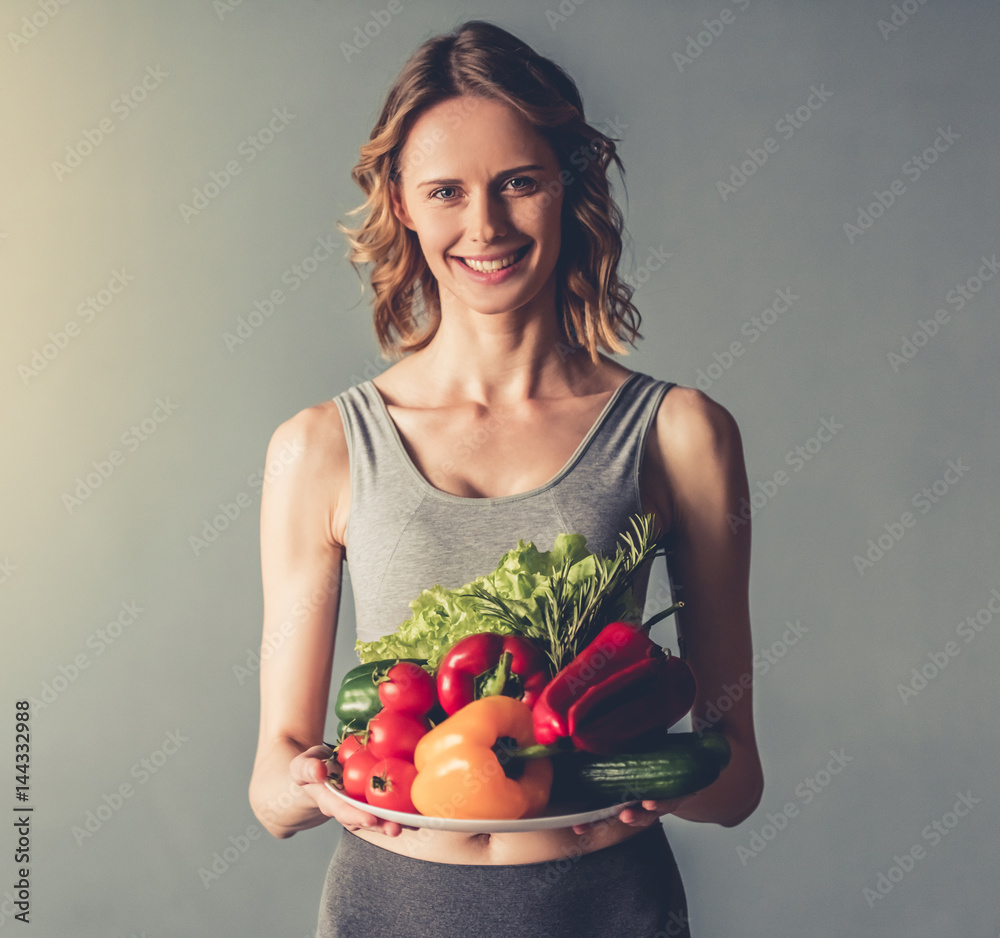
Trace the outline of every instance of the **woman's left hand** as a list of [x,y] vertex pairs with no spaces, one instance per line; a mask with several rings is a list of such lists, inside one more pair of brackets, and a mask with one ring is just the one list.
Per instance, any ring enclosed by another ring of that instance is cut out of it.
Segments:
[[[658,801],[652,800],[646,800],[623,809],[617,817],[618,820],[627,825],[641,828],[650,826],[662,816],[674,812],[679,805],[686,801],[687,796],[675,799]],[[596,821],[591,823],[573,825],[573,831],[577,834],[585,834],[598,824],[607,822]]]

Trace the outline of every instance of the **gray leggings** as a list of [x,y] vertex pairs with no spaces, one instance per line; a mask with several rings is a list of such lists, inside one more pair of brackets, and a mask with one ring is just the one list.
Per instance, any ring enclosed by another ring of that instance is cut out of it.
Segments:
[[475,935],[510,938],[690,938],[683,885],[661,823],[657,823],[619,844],[578,856],[538,863],[503,865],[448,864],[410,858],[382,848],[344,830],[331,862],[322,895],[316,938],[462,938]]

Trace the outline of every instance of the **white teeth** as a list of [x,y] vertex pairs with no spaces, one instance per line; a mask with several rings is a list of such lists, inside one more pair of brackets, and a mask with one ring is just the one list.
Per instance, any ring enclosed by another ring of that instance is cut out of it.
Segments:
[[480,261],[467,258],[463,258],[463,261],[471,268],[479,272],[490,272],[506,268],[512,264],[517,256],[517,251],[508,256],[497,260],[485,261]]

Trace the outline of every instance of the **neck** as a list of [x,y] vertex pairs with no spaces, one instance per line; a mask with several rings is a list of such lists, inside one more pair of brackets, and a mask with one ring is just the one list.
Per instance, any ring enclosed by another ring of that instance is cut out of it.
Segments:
[[555,301],[555,280],[529,304],[516,310],[486,314],[471,309],[449,294],[442,293],[441,321],[433,340],[413,358],[418,359],[430,386],[444,397],[456,396],[488,406],[511,404],[534,398],[562,396],[596,368],[585,351],[571,351],[560,330]]

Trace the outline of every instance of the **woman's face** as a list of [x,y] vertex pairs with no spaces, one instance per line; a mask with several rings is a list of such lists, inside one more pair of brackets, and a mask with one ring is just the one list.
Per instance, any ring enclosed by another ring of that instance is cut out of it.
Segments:
[[[439,286],[443,311],[455,302],[485,315],[522,308],[536,299],[553,278],[560,247],[560,217],[563,197],[558,159],[548,142],[518,113],[501,102],[475,97],[461,97],[434,106],[419,117],[412,127],[400,157],[401,182],[393,188],[393,206],[399,220],[417,234],[426,261]],[[555,294],[545,291],[550,303]]]

